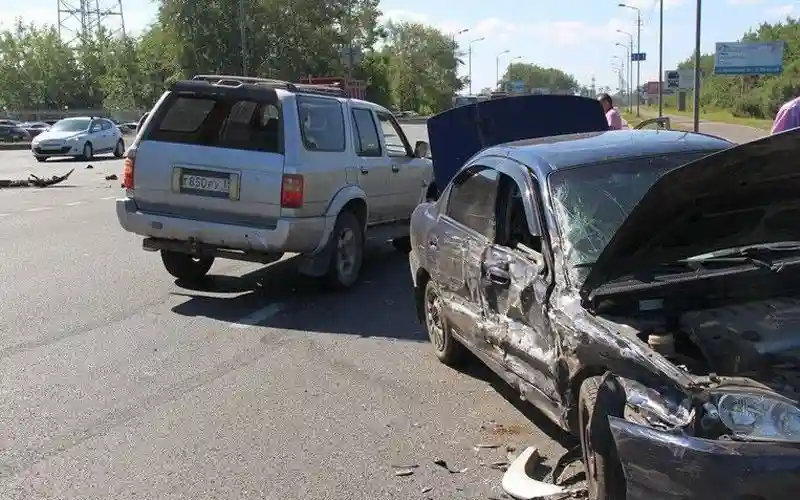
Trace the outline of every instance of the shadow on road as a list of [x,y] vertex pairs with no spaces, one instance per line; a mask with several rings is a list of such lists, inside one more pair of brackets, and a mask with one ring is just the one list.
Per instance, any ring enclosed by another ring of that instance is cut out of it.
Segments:
[[[279,329],[398,339],[417,342],[427,342],[428,338],[423,326],[417,321],[407,256],[396,252],[388,245],[370,245],[367,249],[360,283],[349,292],[328,293],[313,279],[302,276],[296,271],[296,258],[286,259],[239,277],[211,275],[201,284],[193,285],[177,282],[186,291],[178,294],[189,297],[187,301],[174,307],[173,312],[186,316],[203,316],[230,323],[269,304],[291,302],[291,313],[278,314],[260,323],[263,326]],[[476,358],[469,356],[459,368],[461,373],[487,383],[538,428],[566,448],[574,446],[577,441],[528,403],[520,399],[519,394]]]
[[273,303],[291,304],[291,314],[279,314],[259,324],[272,328],[352,335],[363,337],[381,337],[417,341],[427,341],[427,336],[416,318],[407,255],[398,253],[387,244],[367,246],[360,282],[348,292],[328,292],[320,286],[317,280],[300,275],[297,271],[295,258],[283,260],[240,277],[211,275],[199,286],[175,282],[188,292],[179,293],[191,299],[173,308],[174,313],[186,316],[205,316],[221,321],[233,322],[254,311]]

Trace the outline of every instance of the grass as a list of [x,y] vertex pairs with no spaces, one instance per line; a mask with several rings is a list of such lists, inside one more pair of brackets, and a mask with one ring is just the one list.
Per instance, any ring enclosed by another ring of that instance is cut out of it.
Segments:
[[[768,130],[772,127],[772,120],[753,118],[734,117],[728,110],[701,110],[700,117],[701,120],[723,123],[741,125]],[[664,106],[663,115],[668,115],[686,117],[691,120],[693,113],[692,109],[688,109],[684,111],[680,111],[673,107]],[[641,114],[649,116],[658,116],[658,106],[643,106],[641,109]]]

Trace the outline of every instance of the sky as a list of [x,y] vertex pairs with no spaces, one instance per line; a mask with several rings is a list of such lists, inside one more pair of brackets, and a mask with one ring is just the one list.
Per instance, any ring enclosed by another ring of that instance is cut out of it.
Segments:
[[[588,86],[594,77],[597,87],[618,88],[618,78],[613,65],[627,59],[626,49],[615,44],[629,45],[629,37],[616,30],[631,32],[636,45],[636,9],[619,7],[615,0],[569,0],[552,2],[525,0],[437,0],[382,0],[380,6],[385,19],[419,22],[433,25],[448,34],[455,35],[461,50],[466,52],[472,47],[472,89],[476,94],[481,88],[494,86],[499,62],[499,74],[503,74],[509,62],[523,62],[558,68],[575,76],[579,83]],[[785,19],[787,15],[800,18],[800,0],[704,0],[702,11],[701,49],[704,54],[713,52],[715,43],[737,41],[748,30],[765,21],[772,22]],[[664,70],[670,70],[693,53],[694,45],[696,0],[664,0],[664,41],[663,62]],[[642,20],[641,51],[646,53],[646,61],[641,64],[641,83],[658,79],[659,0],[626,0],[628,5],[639,8]],[[0,0],[0,29],[10,27],[16,17],[39,24],[58,24],[57,0]],[[150,0],[122,0],[126,30],[130,34],[140,34],[155,17],[157,4]],[[99,0],[101,8],[118,6],[118,0]],[[469,76],[468,56],[459,70],[462,76]],[[110,26],[119,26],[119,17],[106,20]],[[77,4],[79,0],[62,0],[68,3]],[[636,66],[634,62],[634,84],[636,80]]]

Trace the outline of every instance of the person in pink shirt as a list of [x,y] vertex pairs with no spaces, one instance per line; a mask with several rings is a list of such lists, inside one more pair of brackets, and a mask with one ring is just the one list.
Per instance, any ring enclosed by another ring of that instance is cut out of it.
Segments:
[[621,116],[614,106],[610,95],[604,93],[599,95],[598,99],[603,107],[610,130],[621,130],[623,127],[623,121]]
[[781,107],[776,115],[771,131],[771,134],[773,134],[800,127],[800,96],[787,102]]

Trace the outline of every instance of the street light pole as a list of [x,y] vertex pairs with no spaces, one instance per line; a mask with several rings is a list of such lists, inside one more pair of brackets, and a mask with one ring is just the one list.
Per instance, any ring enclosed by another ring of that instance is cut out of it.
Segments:
[[[642,29],[641,10],[637,7],[623,3],[619,3],[618,7],[628,8],[636,11],[637,15],[637,47],[636,52],[641,55],[641,27]],[[637,58],[637,81],[636,85],[637,103],[637,109],[636,113],[638,118],[640,115],[640,108],[641,94],[640,90],[641,84],[641,60]]]
[[628,46],[621,43],[616,43],[615,45],[623,48],[626,52],[627,57],[627,61],[629,61],[628,68],[627,76],[628,80],[628,84],[626,87],[628,95],[628,106],[629,112],[632,112],[632,104],[633,100],[632,91],[632,82],[631,80],[632,74],[631,53]]
[[497,54],[496,59],[496,90],[500,90],[499,68],[499,64],[500,56],[506,54],[510,52],[511,51],[507,49]]
[[[659,68],[658,72],[659,78],[659,118],[663,116],[663,74],[663,18],[664,2],[663,0],[659,0],[660,5],[659,36]],[[697,35],[699,37],[699,31]]]
[[456,77],[458,76],[458,66],[457,49],[456,36],[469,32],[470,31],[469,27],[456,32],[452,35],[453,51],[453,56],[455,65],[455,69]]
[[[633,39],[633,35],[628,32],[623,30],[617,29],[617,32],[627,35],[629,39],[629,63],[628,67],[629,79],[629,86],[631,89],[629,104],[629,112],[633,113],[633,72],[632,59],[632,55],[634,51]],[[639,94],[640,89],[637,88],[637,94]]]
[[469,84],[469,94],[473,96],[472,77],[472,45],[477,42],[482,41],[486,38],[485,37],[481,37],[470,41],[468,47],[468,62]]
[[694,66],[694,79],[693,102],[693,120],[694,132],[699,132],[699,107],[700,85],[701,68],[700,66],[701,56],[700,52],[701,36],[701,26],[702,4],[701,0],[696,0],[696,26],[695,43]]

